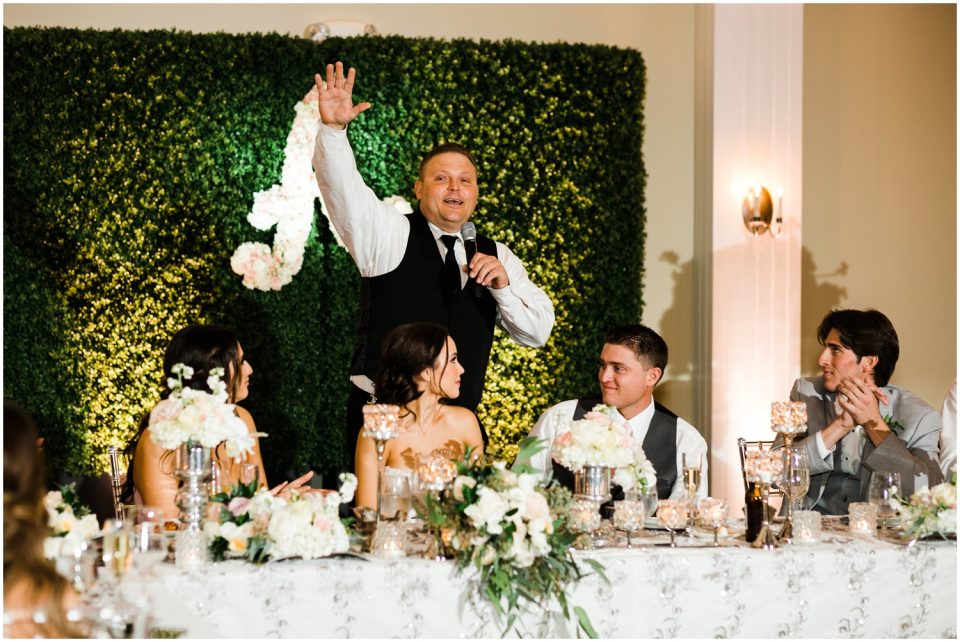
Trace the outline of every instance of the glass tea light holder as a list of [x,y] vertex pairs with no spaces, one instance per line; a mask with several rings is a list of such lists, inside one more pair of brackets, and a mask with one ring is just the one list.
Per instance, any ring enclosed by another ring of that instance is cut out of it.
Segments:
[[848,510],[849,528],[850,533],[872,537],[876,535],[877,523],[877,509],[875,505],[865,502],[855,502],[849,504]]
[[795,544],[804,545],[813,545],[819,543],[822,529],[822,517],[821,513],[811,510],[798,510],[794,512],[794,536],[793,540]]

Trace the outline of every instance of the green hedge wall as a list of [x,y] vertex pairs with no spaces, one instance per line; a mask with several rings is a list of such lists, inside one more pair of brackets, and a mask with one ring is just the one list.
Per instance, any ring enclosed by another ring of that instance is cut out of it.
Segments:
[[105,446],[125,443],[159,395],[162,352],[174,331],[191,322],[219,322],[235,329],[255,370],[247,406],[268,436],[262,447],[271,478],[310,468],[329,473],[338,467],[349,362],[357,315],[358,276],[349,256],[337,245],[319,208],[300,274],[279,292],[250,291],[230,269],[229,258],[242,241],[272,242],[273,232],[258,232],[245,221],[255,193],[279,182],[285,141],[293,120],[293,106],[310,88],[314,72],[338,59],[358,68],[357,98],[374,104],[349,130],[361,172],[379,196],[399,194],[410,200],[419,157],[437,142],[453,139],[475,150],[480,166],[481,198],[474,220],[482,231],[509,245],[555,302],[558,320],[546,349],[520,348],[498,331],[480,412],[494,452],[506,459],[546,405],[595,390],[595,363],[604,327],[640,319],[645,175],[641,152],[645,65],[639,52],[602,46],[398,38],[332,38],[319,45],[287,36],[4,28],[4,396],[33,412],[47,438],[46,450],[57,471],[85,475],[106,469]]

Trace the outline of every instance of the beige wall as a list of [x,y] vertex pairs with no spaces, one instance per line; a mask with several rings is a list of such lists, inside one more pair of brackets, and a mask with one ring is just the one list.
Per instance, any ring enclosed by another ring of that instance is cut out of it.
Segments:
[[648,74],[645,110],[645,139],[643,148],[648,176],[646,199],[648,217],[644,322],[661,332],[671,347],[671,364],[658,398],[684,416],[691,417],[693,408],[690,379],[694,320],[692,270],[693,240],[693,7],[689,5],[379,5],[360,4],[192,5],[150,5],[17,4],[4,6],[5,27],[40,25],[106,29],[176,29],[197,32],[276,32],[300,36],[308,24],[326,19],[355,19],[373,23],[382,34],[448,38],[459,37],[553,42],[560,41],[610,45],[637,49],[643,53]]
[[956,117],[956,7],[952,5],[812,5],[805,8],[804,112],[803,317],[802,366],[807,374],[815,373],[819,348],[814,337],[820,318],[832,306],[877,308],[889,316],[900,336],[901,356],[892,383],[911,389],[939,409],[947,386],[956,375]]

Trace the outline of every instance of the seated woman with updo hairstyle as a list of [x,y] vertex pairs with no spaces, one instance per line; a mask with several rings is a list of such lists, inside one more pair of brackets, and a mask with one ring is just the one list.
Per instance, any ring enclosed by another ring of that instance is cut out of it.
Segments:
[[[163,367],[164,390],[160,399],[166,399],[171,393],[165,382],[174,377],[173,367],[180,363],[194,369],[191,378],[183,381],[183,386],[208,392],[207,379],[213,369],[222,368],[227,386],[228,402],[236,404],[248,396],[252,366],[245,360],[243,350],[235,334],[226,328],[213,325],[193,325],[182,329],[174,335],[165,353]],[[150,436],[151,414],[143,418],[137,435],[127,447],[126,452],[130,462],[126,481],[121,499],[126,504],[136,503],[161,509],[164,518],[175,518],[179,512],[175,502],[180,480],[174,475],[175,453],[153,442]],[[225,446],[221,443],[214,451],[214,459],[219,465],[222,486],[225,491],[240,480],[242,463],[255,464],[261,486],[266,486],[266,476],[260,452],[258,439],[254,437],[254,448],[241,462],[227,456]],[[249,411],[238,405],[235,412],[246,424],[250,433],[256,433],[257,429]],[[273,492],[284,491],[299,487],[312,477],[312,471],[292,483],[279,485]]]
[[[438,452],[455,459],[462,457],[466,447],[473,447],[474,456],[482,454],[482,437],[476,415],[468,409],[446,404],[447,400],[457,398],[460,393],[460,382],[464,369],[458,361],[456,345],[444,327],[431,323],[414,323],[396,327],[386,336],[381,347],[381,363],[375,386],[377,404],[395,404],[400,407],[400,436],[386,443],[384,454],[385,467],[410,471],[416,471],[418,455],[427,456]],[[360,436],[358,441],[355,462],[358,480],[356,498],[357,506],[376,507],[377,458],[374,440]]]
[[45,488],[42,461],[38,445],[38,434],[34,422],[23,410],[5,403],[3,423],[4,458],[3,468],[4,480],[3,534],[4,576],[3,584],[4,638],[63,637],[78,637],[83,634],[77,627],[79,598],[66,580],[58,574],[51,562],[44,558],[43,549],[44,539],[48,536],[47,513],[44,504]]

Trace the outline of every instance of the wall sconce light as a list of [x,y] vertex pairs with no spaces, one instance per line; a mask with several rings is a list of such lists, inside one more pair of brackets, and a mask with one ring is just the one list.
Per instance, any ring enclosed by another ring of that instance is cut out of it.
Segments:
[[325,20],[327,21],[312,23],[307,26],[304,32],[304,37],[317,44],[322,42],[329,37],[346,37],[366,35],[373,36],[380,35],[374,25],[357,20]]
[[777,199],[775,204],[770,193],[765,187],[758,185],[749,189],[743,200],[742,213],[745,226],[753,236],[759,236],[768,231],[775,238],[779,237],[782,231],[783,225],[782,200],[783,190],[782,186],[777,188]]

